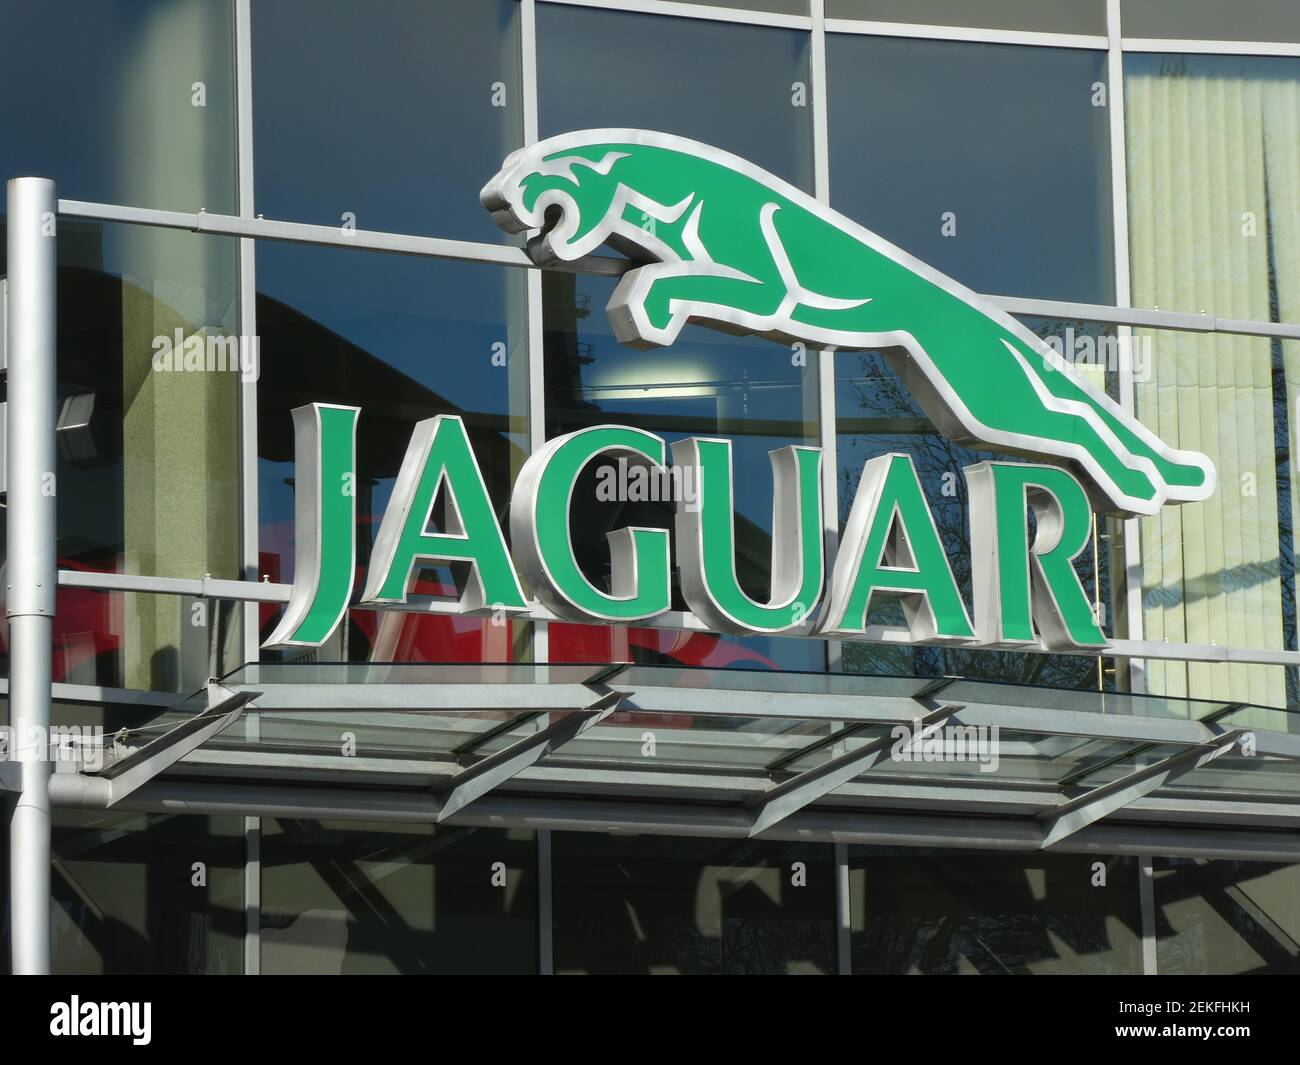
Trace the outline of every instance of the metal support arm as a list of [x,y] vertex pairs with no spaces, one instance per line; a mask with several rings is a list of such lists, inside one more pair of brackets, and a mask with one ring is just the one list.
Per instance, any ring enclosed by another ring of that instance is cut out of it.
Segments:
[[479,761],[458,773],[438,790],[444,797],[436,820],[441,822],[502,783],[514,777],[563,745],[573,740],[608,717],[617,709],[624,693],[613,691],[601,696],[584,709],[569,712],[544,728]]
[[[749,836],[753,838],[794,813],[872,768],[894,743],[892,735],[887,734],[793,777],[746,802],[745,807],[754,811]],[[920,728],[905,746],[910,747],[921,741],[952,718],[960,708],[956,704],[931,710],[919,718]]]
[[1243,730],[1233,729],[1211,741],[1193,746],[1106,784],[1092,789],[1084,794],[1041,813],[1038,818],[1044,823],[1042,849],[1047,849],[1072,834],[1230,751],[1243,734]]

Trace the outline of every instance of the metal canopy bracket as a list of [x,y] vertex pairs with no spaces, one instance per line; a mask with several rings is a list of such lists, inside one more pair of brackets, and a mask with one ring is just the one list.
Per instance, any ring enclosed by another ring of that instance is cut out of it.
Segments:
[[243,714],[245,706],[261,693],[245,691],[232,695],[120,759],[94,776],[108,782],[110,792],[107,804],[110,807],[156,777],[162,772],[232,725]]
[[1039,849],[1047,849],[1067,837],[1230,751],[1245,732],[1240,729],[1233,729],[1210,741],[1190,747],[1166,758],[1085,793],[1039,814],[1038,819],[1043,822],[1043,840]]
[[[1075,785],[1088,776],[1117,764],[1128,761],[1158,748],[1160,743],[1143,743],[1131,747],[1099,761],[1085,765],[1061,778],[1058,783],[1061,788]],[[1202,724],[1210,725],[1235,712],[1244,708],[1246,704],[1239,702],[1230,702],[1196,719]]]
[[[516,776],[546,756],[601,722],[615,712],[624,696],[624,692],[612,691],[601,696],[585,708],[568,712],[562,717],[534,733],[460,771],[452,779],[435,790],[444,797],[436,818],[440,823],[502,783]],[[512,719],[513,725],[523,723],[516,719]]]
[[[895,742],[891,735],[885,735],[808,770],[746,801],[743,808],[754,811],[748,836],[752,838],[875,766],[882,756]],[[957,705],[948,705],[930,711],[919,718],[920,728],[903,748],[909,749],[926,738],[952,718],[962,708]],[[847,729],[836,734],[836,738],[851,730]]]

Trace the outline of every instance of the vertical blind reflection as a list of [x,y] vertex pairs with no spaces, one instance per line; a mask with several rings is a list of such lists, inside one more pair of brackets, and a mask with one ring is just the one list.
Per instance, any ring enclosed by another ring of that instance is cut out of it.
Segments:
[[[1260,321],[1300,322],[1300,59],[1131,54],[1125,59],[1132,293],[1134,305]],[[1141,330],[1136,351],[1145,356],[1134,387],[1138,415],[1173,446],[1204,451],[1217,463],[1219,488],[1208,501],[1174,508],[1141,523],[1146,638],[1271,649],[1295,648],[1293,515],[1295,511],[1294,441],[1300,344],[1260,338]],[[1152,690],[1281,705],[1296,696],[1294,672],[1264,666],[1152,663],[1149,673]]]

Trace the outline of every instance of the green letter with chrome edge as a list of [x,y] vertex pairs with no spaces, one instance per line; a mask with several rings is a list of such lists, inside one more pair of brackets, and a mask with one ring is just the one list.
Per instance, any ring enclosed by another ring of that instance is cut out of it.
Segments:
[[[976,619],[982,642],[1025,644],[1036,643],[1035,627],[1048,647],[1106,647],[1107,641],[1072,563],[1087,545],[1092,533],[1093,514],[1086,492],[1077,479],[1063,469],[1044,465],[986,462],[964,468],[970,491],[971,550]],[[1029,542],[1028,517],[1031,510],[1037,525],[1032,547]]]
[[[408,585],[418,563],[470,562],[472,576],[458,603],[461,612],[486,608],[518,612],[528,607],[505,545],[504,539],[461,417],[441,414],[416,425],[373,549],[362,605],[405,604]],[[446,530],[435,534],[427,529],[439,490],[446,492],[448,518]]]
[[611,592],[606,594],[588,581],[575,559],[569,525],[572,494],[582,471],[596,455],[625,456],[633,463],[660,469],[665,464],[666,444],[661,438],[643,430],[609,425],[588,428],[550,440],[526,461],[515,485],[510,518],[513,547],[521,569],[538,599],[559,616],[585,621],[630,622],[648,619],[667,610],[670,605],[669,533],[662,529],[627,527],[608,533],[611,556]]
[[912,640],[970,642],[975,636],[910,455],[894,453],[870,459],[864,467],[833,570],[829,601],[818,632],[830,636],[864,633],[874,593],[880,592],[900,599]]
[[355,565],[355,511],[356,429],[360,408],[316,403],[297,407],[292,412],[295,436],[296,485],[295,490],[295,526],[296,548],[294,581],[291,597],[279,623],[262,647],[319,646],[330,636],[345,613],[352,590]]
[[781,633],[804,627],[821,595],[824,578],[824,552],[821,510],[821,450],[814,447],[790,446],[770,452],[773,475],[773,505],[770,596],[766,604],[754,601],[740,586],[736,571],[734,488],[731,441],[723,439],[690,438],[672,444],[674,464],[692,473],[698,494],[694,502],[678,499],[676,518],[677,548],[683,595],[689,607],[710,627],[719,631]]

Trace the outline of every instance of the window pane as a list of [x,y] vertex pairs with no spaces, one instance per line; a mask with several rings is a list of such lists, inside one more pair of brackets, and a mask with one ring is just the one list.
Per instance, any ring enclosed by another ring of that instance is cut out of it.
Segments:
[[[237,302],[236,240],[135,226],[63,219],[58,226],[57,316],[58,399],[58,566],[66,569],[189,578],[238,576],[238,400],[241,378],[256,373],[256,344],[242,339]],[[0,275],[6,267],[0,248]],[[0,527],[0,551],[6,538]]]
[[977,5],[965,0],[825,0],[826,17],[919,24],[1106,35],[1105,0],[982,0]]
[[243,894],[244,818],[132,814],[55,810],[53,817],[51,885],[52,899],[52,971],[56,974],[237,974],[243,972],[243,949],[246,921]]
[[1158,857],[1154,859],[1154,898],[1156,910],[1157,965],[1160,975],[1243,974],[1292,974],[1300,972],[1300,865]]
[[[551,272],[543,278],[548,438],[607,421],[639,426],[673,441],[691,436],[726,436],[734,440],[739,577],[752,597],[767,601],[771,551],[772,483],[768,452],[786,444],[816,442],[816,361],[787,346],[753,338],[739,339],[699,327],[687,327],[673,347],[647,353],[618,344],[604,310],[614,290],[613,280]],[[687,136],[737,153],[808,189],[811,183],[810,119],[791,85],[807,83],[807,34],[786,30],[547,6],[538,10],[542,135],[606,126],[639,127]],[[764,638],[733,639],[663,630],[554,625],[549,632],[551,661],[667,660],[697,664],[822,669],[826,661],[820,641]],[[591,492],[574,493],[574,527],[587,538],[579,544],[579,560],[593,582],[608,581],[607,530],[627,525],[673,528],[671,503],[597,503],[593,476]],[[673,607],[686,609],[678,594]]]
[[280,0],[253,4],[254,100],[257,211],[267,217],[338,226],[350,221],[359,229],[410,232],[502,243],[504,238],[478,204],[478,191],[508,153],[522,143],[523,103],[521,95],[517,0],[370,0]]
[[642,128],[685,136],[739,154],[807,191],[813,188],[807,33],[774,28],[553,5],[540,4],[537,13],[540,124],[542,137],[585,128]]
[[556,973],[747,974],[833,973],[835,945],[834,867],[831,846],[641,836],[627,839],[592,833],[556,833],[552,836],[554,873],[554,952]]
[[1300,196],[1300,58],[1190,55],[1129,54],[1125,58],[1126,131],[1132,297],[1134,305],[1260,321],[1300,322],[1300,215],[1295,206]]
[[532,831],[448,828],[430,826],[264,819],[262,845],[262,967],[267,974],[530,974],[538,969],[536,839]]
[[[853,972],[871,974],[1141,974],[1141,928],[1136,859],[1085,855],[993,854],[970,851],[932,851],[851,846],[849,850],[850,902]],[[1100,875],[1093,866],[1100,860],[1105,868]]]
[[[57,594],[52,647],[52,678],[54,682],[188,694],[201,689],[209,677],[222,675],[243,663],[241,608],[238,603],[196,597],[61,587]],[[0,631],[0,676],[9,676],[9,642],[7,629]]]
[[1125,38],[1169,38],[1246,41],[1271,41],[1300,42],[1300,9],[1274,0],[1237,0],[1229,5],[1217,0],[1122,0],[1122,30]]
[[1093,103],[1105,89],[1105,52],[832,34],[828,39],[831,198],[834,208],[979,292],[1097,303],[1114,302],[1107,111]]
[[[1300,59],[1182,55],[1130,55],[1125,58],[1132,293],[1135,305],[1260,321],[1300,321],[1300,222],[1293,207],[1300,190]],[[1200,450],[1216,462],[1219,487],[1209,500],[1176,508],[1141,523],[1146,638],[1268,649],[1296,648],[1294,549],[1296,403],[1300,378],[1300,343],[1242,336],[1138,331],[1135,393],[1139,417],[1175,446]],[[1276,705],[1297,697],[1295,670],[1255,665],[1147,663],[1151,691],[1199,694]]]
[[[265,244],[258,247],[258,323],[264,359],[258,394],[261,572],[277,582],[293,580],[294,534],[294,436],[291,411],[299,405],[316,402],[358,405],[357,559],[366,561],[416,423],[444,412],[461,415],[504,532],[512,483],[527,453],[527,356],[522,318],[523,271],[331,248]],[[338,660],[509,660],[521,627],[474,619],[357,609],[320,655]],[[412,584],[414,594],[454,598],[460,576],[446,567],[430,567]],[[269,636],[277,611],[267,605],[261,614],[263,636]]]
[[[1296,506],[1296,403],[1300,393],[1300,342],[1218,334],[1140,330],[1134,348],[1136,410],[1140,419],[1173,446],[1201,451],[1216,464],[1217,488],[1208,500],[1168,507],[1159,516],[1141,519],[1144,637],[1150,640],[1274,650],[1296,649],[1295,582],[1293,516]],[[1147,661],[1147,687],[1153,693],[1285,706],[1297,698],[1295,669],[1267,665]]]
[[235,209],[235,158],[233,6],[225,0],[50,0],[37,4],[17,0],[0,0],[0,93],[7,104],[0,113],[0,181],[20,174],[54,178],[61,197],[175,210],[233,213]]

